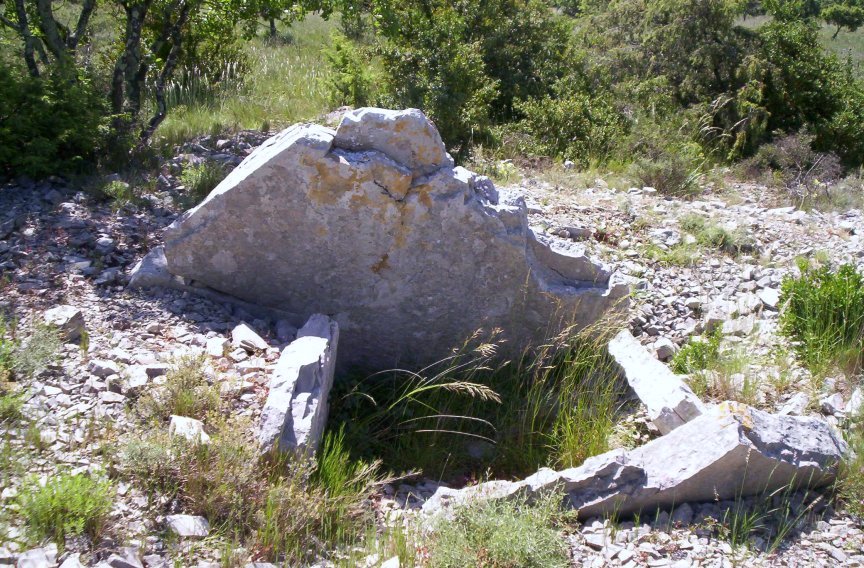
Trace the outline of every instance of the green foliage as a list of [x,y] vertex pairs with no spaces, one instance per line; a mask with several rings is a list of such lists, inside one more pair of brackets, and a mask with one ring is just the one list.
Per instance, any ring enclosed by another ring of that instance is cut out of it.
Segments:
[[92,166],[104,145],[107,124],[104,100],[86,77],[75,77],[59,71],[38,79],[23,76],[0,60],[0,98],[3,102],[0,112],[0,175],[13,176],[25,175],[35,178],[56,175],[85,173]]
[[844,28],[850,32],[856,32],[864,23],[864,1],[860,0],[825,0],[821,9],[820,16],[827,23],[836,27],[834,37],[835,39]]
[[673,358],[670,365],[673,371],[678,374],[690,374],[697,371],[705,370],[717,362],[719,358],[719,348],[722,334],[719,328],[715,332],[700,340],[691,340],[678,351]]
[[221,405],[219,385],[211,385],[208,381],[204,368],[204,357],[185,356],[178,360],[166,376],[164,384],[152,389],[139,400],[136,409],[139,415],[146,420],[167,421],[172,414],[199,419],[203,419],[209,414],[217,411]]
[[334,34],[330,48],[325,51],[327,62],[333,70],[327,81],[327,87],[331,103],[337,106],[349,105],[355,107],[369,106],[372,102],[374,97],[373,74],[368,61],[368,54],[357,45],[352,43],[344,36]]
[[24,403],[24,393],[20,392],[12,392],[7,390],[6,386],[0,383],[0,425],[12,424],[20,420],[23,416],[21,411]]
[[333,429],[343,427],[348,446],[359,455],[380,457],[386,466],[395,470],[420,469],[431,475],[471,474],[489,469],[500,475],[526,475],[542,466],[567,467],[579,465],[587,458],[607,450],[623,388],[602,344],[609,330],[597,329],[579,333],[567,332],[509,362],[500,360],[494,335],[484,338],[478,332],[455,354],[419,372],[386,372],[337,386],[348,392],[333,391],[331,419]]
[[455,509],[453,518],[439,521],[431,535],[428,547],[430,568],[462,568],[467,566],[493,568],[529,568],[564,567],[570,565],[565,541],[553,527],[563,514],[560,510],[560,497],[553,493],[530,504],[524,499],[493,499]]
[[858,415],[849,417],[851,422],[844,437],[851,448],[841,466],[838,484],[838,495],[847,510],[858,518],[864,517],[864,419],[860,410]]
[[182,171],[180,179],[185,188],[183,203],[184,207],[191,207],[197,205],[202,202],[219,183],[226,177],[227,173],[224,167],[218,162],[210,160],[206,160],[198,164],[187,165]]
[[752,245],[744,233],[739,230],[731,231],[712,222],[700,215],[695,213],[682,216],[680,222],[682,229],[693,235],[700,246],[715,249],[731,255],[735,255]]
[[532,152],[571,160],[581,167],[586,167],[593,161],[606,162],[626,132],[628,125],[623,116],[608,100],[582,92],[556,96],[548,95],[538,99],[530,99],[517,104],[517,108],[525,117],[519,125],[520,129],[530,135],[535,146]]
[[62,344],[59,334],[56,330],[44,324],[37,324],[32,333],[24,342],[14,336],[14,328],[10,329],[0,317],[0,382],[14,378],[18,380],[24,380],[32,378],[44,370],[55,358]]
[[861,369],[864,362],[864,278],[852,264],[843,265],[833,272],[829,267],[812,268],[802,262],[799,267],[802,274],[798,277],[786,277],[781,286],[781,302],[784,307],[780,317],[781,331],[795,342],[795,349],[802,362],[812,371],[817,374],[838,366],[853,373]]
[[566,28],[543,3],[535,0],[502,0],[456,3],[439,1],[425,2],[413,0],[409,2],[382,2],[373,4],[383,43],[381,47],[387,86],[385,100],[402,107],[411,106],[421,108],[432,117],[448,146],[458,149],[460,158],[467,156],[467,144],[487,138],[492,122],[513,120],[517,101],[544,95],[561,73],[567,38]]
[[8,322],[4,316],[0,313],[0,385],[12,379],[14,360],[14,355],[18,347],[18,343],[14,335],[15,329],[14,325]]
[[29,536],[35,543],[49,537],[62,547],[66,536],[85,535],[92,539],[98,537],[106,524],[113,502],[112,498],[114,490],[110,481],[78,474],[60,473],[49,478],[43,487],[35,480],[24,486],[18,498],[22,515],[26,523]]

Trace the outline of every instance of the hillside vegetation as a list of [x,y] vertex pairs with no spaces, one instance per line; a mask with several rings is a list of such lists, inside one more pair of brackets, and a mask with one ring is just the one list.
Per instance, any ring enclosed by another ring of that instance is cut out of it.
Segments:
[[440,2],[262,1],[239,5],[177,0],[141,0],[143,15],[116,4],[84,0],[40,12],[23,0],[3,2],[1,75],[5,112],[0,128],[0,175],[41,177],[53,174],[89,174],[99,167],[113,172],[142,166],[150,155],[195,136],[250,128],[268,130],[315,117],[338,105],[422,108],[435,121],[457,161],[473,161],[480,170],[489,158],[568,161],[581,168],[599,167],[668,193],[691,194],[714,166],[741,162],[747,175],[764,175],[804,200],[819,182],[832,182],[857,171],[864,159],[862,61],[864,42],[857,1],[628,0]]

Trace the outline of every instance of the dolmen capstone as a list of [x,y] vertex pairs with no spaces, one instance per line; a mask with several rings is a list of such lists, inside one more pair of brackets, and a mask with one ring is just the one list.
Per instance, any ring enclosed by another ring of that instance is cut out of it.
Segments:
[[625,305],[630,288],[625,279],[588,256],[583,245],[535,233],[528,225],[525,200],[503,189],[500,194],[491,181],[454,164],[433,124],[417,109],[397,111],[365,107],[347,113],[336,130],[312,124],[298,124],[279,133],[250,154],[201,204],[184,214],[166,230],[163,250],[141,264],[139,283],[158,284],[151,271],[163,266],[172,278],[291,315],[298,327],[313,313],[327,314],[338,323],[340,334],[340,365],[377,369],[424,364],[440,360],[476,330],[500,329],[505,346],[515,352],[557,334],[566,326],[584,327],[598,320],[612,307]]

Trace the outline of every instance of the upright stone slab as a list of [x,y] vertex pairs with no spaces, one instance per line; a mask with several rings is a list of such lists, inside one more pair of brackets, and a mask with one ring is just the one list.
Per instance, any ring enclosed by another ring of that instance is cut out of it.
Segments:
[[325,316],[316,313],[298,332],[297,339],[284,349],[274,371],[267,400],[261,415],[258,438],[261,451],[266,452],[276,448],[281,451],[313,452],[317,449],[326,426],[329,392],[332,386],[339,333],[338,325]]
[[341,334],[340,365],[376,369],[427,364],[442,358],[478,329],[502,328],[506,348],[517,354],[529,343],[543,341],[572,323],[580,327],[594,322],[612,307],[625,304],[630,287],[604,264],[588,257],[584,245],[537,235],[528,228],[525,201],[503,190],[500,196],[489,180],[454,165],[433,125],[419,110],[358,109],[347,114],[336,131],[316,125],[298,124],[273,137],[247,157],[199,206],[187,212],[166,230],[164,252],[167,270],[194,286],[207,287],[296,317],[290,324],[298,325],[312,313],[328,314],[338,322]]
[[608,350],[633,390],[647,408],[649,417],[660,432],[664,435],[705,412],[705,406],[687,385],[666,366],[653,357],[627,330],[623,330],[608,344]]

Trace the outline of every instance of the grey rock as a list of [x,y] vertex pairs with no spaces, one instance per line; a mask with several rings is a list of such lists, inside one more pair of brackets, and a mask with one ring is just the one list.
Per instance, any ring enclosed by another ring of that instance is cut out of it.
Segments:
[[630,386],[648,410],[648,416],[662,434],[667,434],[678,427],[704,413],[705,406],[687,385],[667,367],[655,359],[628,331],[624,330],[614,337],[608,346],[609,352]]
[[289,322],[285,320],[280,320],[276,322],[275,330],[277,339],[281,342],[290,342],[295,338],[298,330]]
[[654,344],[654,348],[658,359],[664,361],[673,357],[678,350],[678,347],[669,339],[665,337],[660,337]]
[[193,537],[202,538],[208,536],[211,527],[205,517],[179,514],[177,515],[168,515],[165,522],[168,529],[175,534],[181,537]]
[[684,503],[705,502],[768,494],[782,488],[821,487],[835,480],[838,463],[849,449],[837,432],[827,423],[819,419],[774,415],[740,404],[726,402],[669,433],[631,451],[615,450],[588,459],[581,466],[558,472],[546,469],[520,482],[491,482],[460,490],[440,490],[423,505],[424,512],[434,513],[447,505],[476,499],[505,498],[517,495],[535,495],[540,492],[555,491],[565,493],[567,501],[583,519],[613,514],[624,515],[674,507]]
[[780,298],[779,290],[772,288],[763,288],[757,292],[758,297],[766,308],[772,310],[776,310],[779,304]]
[[183,284],[182,280],[169,272],[163,246],[156,246],[149,253],[135,264],[129,273],[129,287],[134,288],[149,288],[154,287],[177,288],[182,288]]
[[251,352],[266,350],[269,346],[267,342],[255,331],[247,324],[244,322],[234,327],[231,333],[232,339],[231,344],[234,348],[239,347]]
[[36,548],[21,553],[18,557],[16,565],[19,568],[49,568],[55,565],[56,555],[56,549],[54,549],[53,554],[54,559],[49,558],[50,551],[43,548]]
[[861,388],[857,386],[852,393],[849,400],[846,405],[845,410],[846,415],[851,418],[856,418],[860,411],[864,402],[864,395]]
[[401,111],[373,108],[361,108],[345,114],[336,132],[334,143],[336,147],[354,152],[379,151],[395,162],[408,168],[414,176],[428,175],[443,167],[451,167],[455,164],[448,154],[437,130],[421,111],[412,109]]
[[778,412],[778,414],[796,416],[804,415],[810,403],[810,399],[808,395],[802,392],[799,392],[792,395],[786,403],[781,408]]
[[135,547],[123,547],[116,554],[112,554],[107,560],[107,564],[113,568],[144,568],[140,556],[138,549]]
[[170,416],[169,431],[169,435],[181,437],[191,442],[206,444],[210,442],[210,437],[204,430],[204,426],[202,422],[196,419],[175,415]]
[[120,374],[121,370],[118,364],[113,361],[101,359],[95,359],[90,362],[87,367],[88,371],[99,378],[105,378],[112,375],[116,375]]
[[823,413],[827,415],[833,415],[842,414],[845,408],[844,400],[841,393],[834,393],[824,397],[820,401],[820,407]]
[[45,323],[57,328],[65,340],[70,341],[74,341],[81,337],[85,330],[85,322],[82,311],[74,306],[66,305],[60,305],[46,311],[43,316]]
[[80,558],[80,554],[77,553],[69,555],[60,565],[60,568],[84,568],[85,565],[81,563]]
[[205,349],[208,355],[212,357],[222,357],[226,352],[226,350],[230,344],[227,339],[220,337],[214,337],[207,340]]
[[626,306],[629,286],[625,279],[589,257],[585,245],[535,234],[528,226],[525,200],[513,193],[502,193],[500,202],[490,201],[484,180],[462,168],[453,168],[432,126],[419,111],[397,112],[363,109],[351,113],[337,131],[313,125],[296,125],[273,137],[247,157],[198,207],[187,212],[166,230],[164,255],[169,271],[189,281],[288,315],[289,322],[300,322],[313,313],[331,314],[341,327],[340,365],[379,369],[430,363],[441,359],[478,329],[503,329],[504,348],[519,354],[527,344],[542,341],[574,323],[580,328],[594,322],[615,305]]
[[297,450],[307,452],[316,450],[326,425],[329,392],[333,382],[339,335],[339,328],[336,322],[316,313],[298,333],[298,338],[284,349],[276,365],[270,383],[269,394],[261,415],[258,434],[259,447],[263,453],[276,447],[281,451]]

